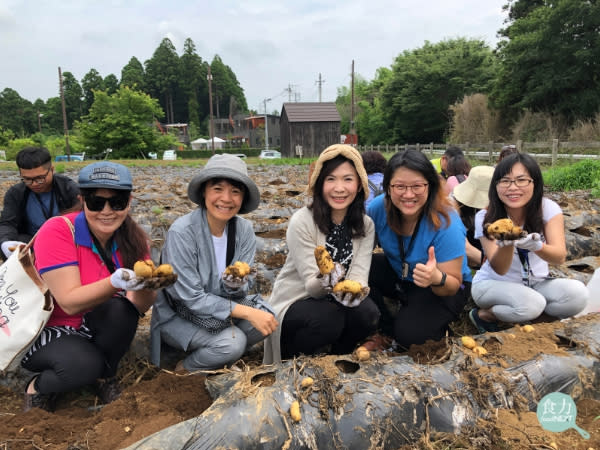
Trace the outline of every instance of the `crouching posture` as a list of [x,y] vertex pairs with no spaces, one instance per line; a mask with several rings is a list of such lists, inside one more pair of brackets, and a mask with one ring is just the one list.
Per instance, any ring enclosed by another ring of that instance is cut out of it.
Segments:
[[252,278],[247,269],[254,261],[256,243],[252,223],[236,215],[250,212],[258,207],[260,196],[256,184],[248,177],[245,163],[238,157],[225,154],[213,156],[206,165],[191,181],[188,187],[188,197],[200,206],[192,212],[176,220],[169,229],[162,253],[162,262],[171,264],[179,277],[176,283],[160,293],[152,313],[152,361],[159,366],[161,341],[188,353],[187,357],[178,363],[176,371],[192,371],[218,369],[235,362],[253,345],[259,342],[274,331],[278,324],[270,308],[258,294],[248,295]]

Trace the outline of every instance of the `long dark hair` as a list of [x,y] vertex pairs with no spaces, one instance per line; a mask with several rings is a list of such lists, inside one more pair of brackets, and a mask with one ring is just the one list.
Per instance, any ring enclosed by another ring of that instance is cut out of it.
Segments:
[[542,204],[544,183],[541,170],[535,159],[527,153],[514,153],[508,155],[501,160],[496,167],[493,174],[488,192],[489,202],[486,214],[484,219],[484,223],[491,223],[499,219],[507,217],[507,213],[504,203],[501,201],[496,188],[498,182],[510,172],[515,164],[520,163],[525,167],[533,181],[534,188],[532,197],[529,202],[525,205],[525,218],[524,229],[530,233],[534,232],[543,233],[543,219]]
[[390,182],[396,170],[403,167],[420,173],[426,180],[428,184],[428,195],[427,200],[423,208],[422,216],[428,218],[437,231],[442,225],[441,216],[445,219],[446,228],[450,222],[449,210],[453,208],[448,197],[445,192],[441,187],[440,178],[433,165],[422,152],[412,149],[408,149],[395,154],[389,161],[384,174],[383,187],[385,191],[385,205],[387,216],[388,224],[393,231],[400,235],[403,216],[400,210],[394,206],[391,200],[390,193]]
[[[145,259],[148,255],[150,239],[146,232],[135,222],[129,213],[128,213],[124,221],[117,230],[113,234],[114,239],[119,249],[123,265],[123,267],[132,269],[135,263],[140,260]],[[94,194],[97,189],[81,189],[81,194],[83,198]],[[115,192],[120,193],[125,192],[121,190]]]
[[[308,206],[312,211],[315,222],[320,231],[327,235],[330,231],[331,219],[331,208],[323,196],[323,187],[325,178],[343,163],[348,162],[355,168],[353,161],[342,155],[339,155],[334,158],[324,162],[321,170],[315,184],[312,204]],[[352,233],[353,238],[365,236],[364,221],[365,209],[364,205],[365,195],[360,177],[357,172],[359,190],[354,200],[349,206],[345,219]]]

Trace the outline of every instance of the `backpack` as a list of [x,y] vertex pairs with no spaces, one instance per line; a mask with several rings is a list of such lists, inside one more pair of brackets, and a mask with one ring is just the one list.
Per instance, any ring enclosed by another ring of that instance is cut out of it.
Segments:
[[370,180],[368,180],[368,185],[373,194],[373,198],[374,198],[383,193],[384,193],[384,191],[382,185],[377,186]]

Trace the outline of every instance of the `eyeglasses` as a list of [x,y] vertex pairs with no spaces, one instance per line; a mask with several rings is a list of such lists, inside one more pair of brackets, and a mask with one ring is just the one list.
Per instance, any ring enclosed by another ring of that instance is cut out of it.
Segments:
[[21,177],[22,182],[26,185],[29,186],[34,184],[39,185],[44,184],[48,175],[53,167],[50,167],[44,175],[39,176],[31,178],[27,177]]
[[395,193],[399,194],[403,194],[404,193],[410,188],[415,195],[419,195],[424,193],[428,184],[429,183],[424,183],[420,184],[417,184],[409,186],[400,184],[393,184],[389,187],[393,189]]
[[118,194],[110,198],[99,196],[92,195],[84,197],[85,204],[90,211],[94,212],[98,212],[103,210],[105,205],[107,202],[112,210],[117,211],[121,211],[125,210],[129,203],[129,193],[125,194]]
[[500,188],[508,189],[511,185],[513,183],[518,187],[526,187],[530,185],[533,181],[532,179],[528,178],[519,178],[512,180],[508,178],[502,178],[497,182],[497,186],[502,187]]

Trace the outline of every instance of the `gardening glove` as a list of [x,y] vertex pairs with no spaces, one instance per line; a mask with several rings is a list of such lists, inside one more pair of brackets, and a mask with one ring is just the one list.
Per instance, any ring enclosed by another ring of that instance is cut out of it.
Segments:
[[319,280],[322,288],[327,292],[331,292],[333,288],[338,282],[344,278],[345,274],[345,269],[343,265],[337,262],[334,262],[334,267],[330,273],[326,274],[319,274],[317,277]]
[[335,299],[337,301],[343,305],[350,308],[357,307],[368,295],[370,291],[369,287],[363,287],[360,293],[355,294],[347,292],[336,292],[331,294]]
[[144,289],[144,279],[136,276],[134,271],[129,269],[124,268],[120,268],[111,274],[110,278],[110,282],[113,287],[117,289],[129,291],[134,291]]
[[541,250],[543,246],[543,242],[539,233],[531,233],[526,236],[520,239],[515,242],[516,247],[521,249],[528,250],[534,252]]
[[146,289],[155,290],[164,288],[169,286],[173,284],[177,281],[178,275],[173,273],[167,275],[147,278],[141,279],[140,283],[143,286],[139,289]]
[[496,245],[500,248],[506,247],[509,246],[513,246],[516,244],[517,240],[496,240]]
[[6,241],[1,244],[2,253],[3,252],[6,258],[10,257],[10,256],[15,249],[20,245],[26,243],[19,241]]
[[234,296],[245,296],[252,278],[256,275],[256,268],[251,267],[250,272],[248,275],[242,277],[236,276],[232,274],[227,274],[225,271],[222,275],[221,278],[223,289],[227,295]]

